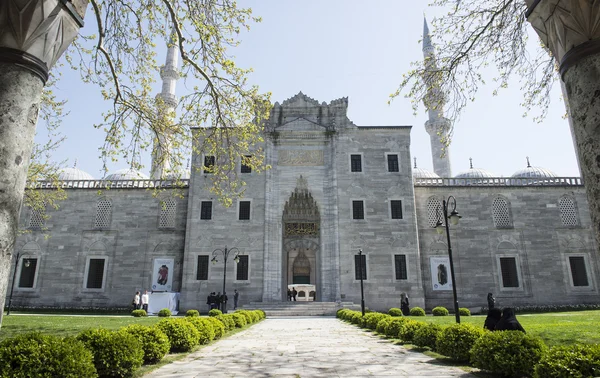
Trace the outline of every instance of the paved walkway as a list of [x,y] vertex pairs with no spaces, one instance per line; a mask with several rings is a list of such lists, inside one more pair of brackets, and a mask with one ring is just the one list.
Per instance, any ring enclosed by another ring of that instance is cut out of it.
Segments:
[[310,318],[281,318],[267,319],[242,332],[218,341],[181,360],[165,366],[153,372],[145,377],[170,377],[174,378],[201,377],[282,377],[300,378],[315,377],[434,377],[474,377],[460,369],[436,364],[436,360],[417,352],[412,352],[334,318],[312,317]]

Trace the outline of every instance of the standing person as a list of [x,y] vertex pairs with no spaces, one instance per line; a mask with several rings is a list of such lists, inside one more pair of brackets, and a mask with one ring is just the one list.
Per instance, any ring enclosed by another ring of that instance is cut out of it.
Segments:
[[149,291],[145,290],[143,296],[142,294],[141,299],[142,309],[144,309],[147,313],[148,311],[149,297],[148,292]]
[[293,301],[296,301],[297,292],[295,288],[293,288],[292,291],[292,295]]
[[516,318],[516,316],[513,308],[504,308],[502,312],[502,316],[496,325],[495,328],[496,331],[509,330],[516,330],[521,331],[525,333],[524,329],[521,325]]
[[404,293],[401,293],[401,310],[404,316],[408,316],[410,315],[410,311],[409,304],[408,294]]
[[488,306],[488,310],[490,310],[494,308],[495,306],[495,301],[496,301],[491,292],[489,294],[488,292],[487,298]]
[[221,292],[219,292],[215,295],[214,300],[214,308],[221,310],[221,302],[222,298],[221,296]]
[[223,313],[227,313],[227,304],[228,298],[226,294],[226,292],[225,291],[221,297],[221,310]]
[[207,301],[206,303],[208,306],[208,310],[209,312],[212,308],[212,291],[207,297]]
[[239,293],[236,288],[234,291],[234,312],[237,309],[239,297]]
[[292,292],[288,287],[287,293],[288,301],[291,301],[292,299]]
[[140,308],[140,293],[138,290],[135,294],[132,304],[133,305],[133,309],[136,310]]

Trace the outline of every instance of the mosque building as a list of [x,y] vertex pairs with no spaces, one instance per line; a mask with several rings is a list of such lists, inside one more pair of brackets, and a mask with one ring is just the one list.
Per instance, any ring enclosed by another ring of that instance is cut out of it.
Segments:
[[[347,116],[348,98],[319,103],[301,92],[281,103],[275,103],[264,129],[263,147],[270,170],[258,173],[238,161],[237,170],[247,184],[246,194],[227,209],[207,190],[212,176],[203,168],[214,163],[214,157],[193,153],[190,171],[182,179],[184,187],[174,196],[163,173],[170,168],[154,156],[151,177],[131,169],[119,170],[99,180],[75,167],[63,169],[60,178],[68,197],[57,210],[47,209],[48,220],[38,210],[22,209],[20,225],[31,232],[20,234],[14,251],[20,255],[12,273],[13,307],[126,308],[137,290],[177,293],[180,310],[205,309],[207,294],[221,291],[225,282],[230,299],[235,288],[241,293],[240,305],[286,302],[288,284],[311,285],[315,292],[302,294],[318,302],[360,304],[360,279],[362,275],[367,306],[378,311],[399,306],[401,292],[409,294],[411,306],[454,308],[446,233],[436,233],[436,226],[443,224],[442,209],[448,199],[449,213],[455,205],[462,217],[457,225],[449,225],[456,286],[460,307],[485,307],[487,293],[492,292],[500,306],[552,305],[598,303],[598,259],[583,181],[577,177],[559,177],[548,169],[528,165],[506,178],[473,166],[453,176],[449,149],[443,141],[451,125],[439,106],[429,108],[425,127],[431,138],[433,172],[417,166],[410,154],[411,126],[357,126]],[[177,44],[170,44],[166,63],[161,72],[163,101],[176,108]],[[426,58],[435,53],[425,24],[423,51]],[[223,254],[213,255],[213,250],[230,250],[229,263],[223,264]],[[168,188],[156,198],[148,189],[158,185]],[[432,98],[442,98],[432,91]]]

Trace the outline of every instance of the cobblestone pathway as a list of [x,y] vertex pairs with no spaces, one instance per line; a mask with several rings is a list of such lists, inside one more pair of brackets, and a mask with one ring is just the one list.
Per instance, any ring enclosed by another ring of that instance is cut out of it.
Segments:
[[165,366],[153,372],[145,377],[208,377],[212,378],[223,377],[290,377],[294,378],[327,377],[474,377],[460,369],[436,364],[435,360],[421,353],[409,351],[388,341],[372,335],[354,326],[349,325],[334,318],[313,317],[309,318],[280,318],[268,319],[251,327],[245,331],[219,341],[192,354],[182,360]]

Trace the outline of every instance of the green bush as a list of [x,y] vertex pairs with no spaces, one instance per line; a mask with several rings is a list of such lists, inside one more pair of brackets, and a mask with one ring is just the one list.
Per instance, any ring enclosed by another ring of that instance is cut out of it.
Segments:
[[469,309],[467,308],[459,308],[459,315],[462,316],[471,316],[471,313]]
[[387,317],[389,318],[384,318],[380,320],[377,324],[376,331],[380,334],[386,334],[386,329],[391,321],[392,319],[392,317]]
[[424,327],[428,324],[426,323],[413,320],[407,320],[402,326],[399,331],[398,336],[403,342],[408,343],[412,343],[413,341],[414,335],[420,328]]
[[439,336],[443,329],[443,327],[434,323],[430,323],[416,330],[413,337],[413,344],[414,344],[420,347],[429,347],[430,349],[435,351],[436,347],[436,343]]
[[422,308],[418,307],[414,307],[410,309],[410,316],[425,316],[425,312]]
[[255,322],[256,321],[254,316],[256,315],[251,312],[246,310],[237,310],[233,313],[238,314],[240,314],[244,316],[246,320],[246,324],[251,324]]
[[191,309],[193,310],[188,310],[186,313],[186,317],[199,317],[199,311],[197,310],[195,310]]
[[357,311],[353,313],[351,317],[351,322],[356,325],[361,326],[362,326],[363,318],[362,313]]
[[214,334],[214,340],[219,339],[225,334],[226,330],[225,325],[215,317],[204,318],[210,322],[213,328]]
[[539,378],[554,378],[571,377],[575,378],[592,377],[596,377],[600,376],[600,345],[596,344],[592,345],[578,345],[553,347],[546,353],[535,367],[534,377]]
[[388,337],[398,338],[398,336],[403,324],[409,320],[409,319],[402,317],[397,317],[399,318],[394,318],[391,320],[386,328],[385,333]]
[[49,378],[54,377],[79,378],[98,377],[94,366],[92,353],[87,349],[83,343],[72,338],[65,338],[33,332],[24,334],[2,341],[0,347],[0,377],[13,378],[21,378],[38,377]]
[[223,314],[221,310],[217,309],[211,309],[208,314],[209,316],[214,317],[220,315],[222,315]]
[[390,308],[388,312],[388,315],[395,317],[401,316],[403,315],[401,310],[398,308]]
[[390,317],[389,315],[381,313],[375,312],[370,312],[372,313],[365,314],[363,325],[363,326],[372,330],[376,330],[378,322],[383,319],[386,318]]
[[215,333],[214,329],[213,324],[208,318],[192,317],[186,317],[186,320],[192,324],[195,327],[199,334],[199,344],[203,345],[207,344],[215,338]]
[[432,309],[432,315],[435,316],[448,316],[449,314],[449,312],[445,307],[439,306]]
[[164,308],[160,310],[159,309],[158,315],[157,313],[158,317],[169,317],[171,316],[171,312],[168,308]]
[[189,351],[199,343],[200,336],[196,328],[190,322],[185,319],[168,318],[160,321],[156,326],[166,334],[169,339],[171,346],[171,352],[182,352]]
[[344,319],[344,315],[347,313],[348,309],[343,308],[336,310],[336,318],[343,319]]
[[92,353],[96,369],[99,377],[129,377],[143,364],[144,353],[142,346],[136,337],[124,331],[112,331],[104,329],[91,329],[81,332],[76,338],[83,342]]
[[260,319],[264,319],[266,318],[266,314],[263,310],[257,309],[259,310],[253,310],[256,312],[260,314]]
[[546,349],[545,345],[539,337],[531,336],[519,331],[496,331],[494,332],[487,332],[474,343],[471,350],[471,363],[478,368],[507,376],[513,377],[532,376],[535,365],[540,361]]
[[145,317],[147,316],[147,312],[144,310],[142,309],[132,310],[131,315],[134,317]]
[[225,330],[228,331],[232,330],[236,327],[235,322],[235,320],[228,314],[223,314],[215,316],[215,318],[222,322],[225,326]]
[[238,313],[235,313],[231,314],[231,316],[232,320],[233,319],[235,323],[235,327],[240,328],[244,327],[247,323],[246,317],[242,314]]
[[144,355],[144,363],[151,364],[159,362],[169,351],[171,346],[168,338],[166,334],[158,328],[136,324],[133,324],[123,328],[122,330],[134,336],[140,342]]
[[469,351],[475,342],[484,334],[484,329],[470,324],[455,324],[445,328],[439,336],[436,345],[436,351],[439,353],[458,361],[469,361],[470,357]]

